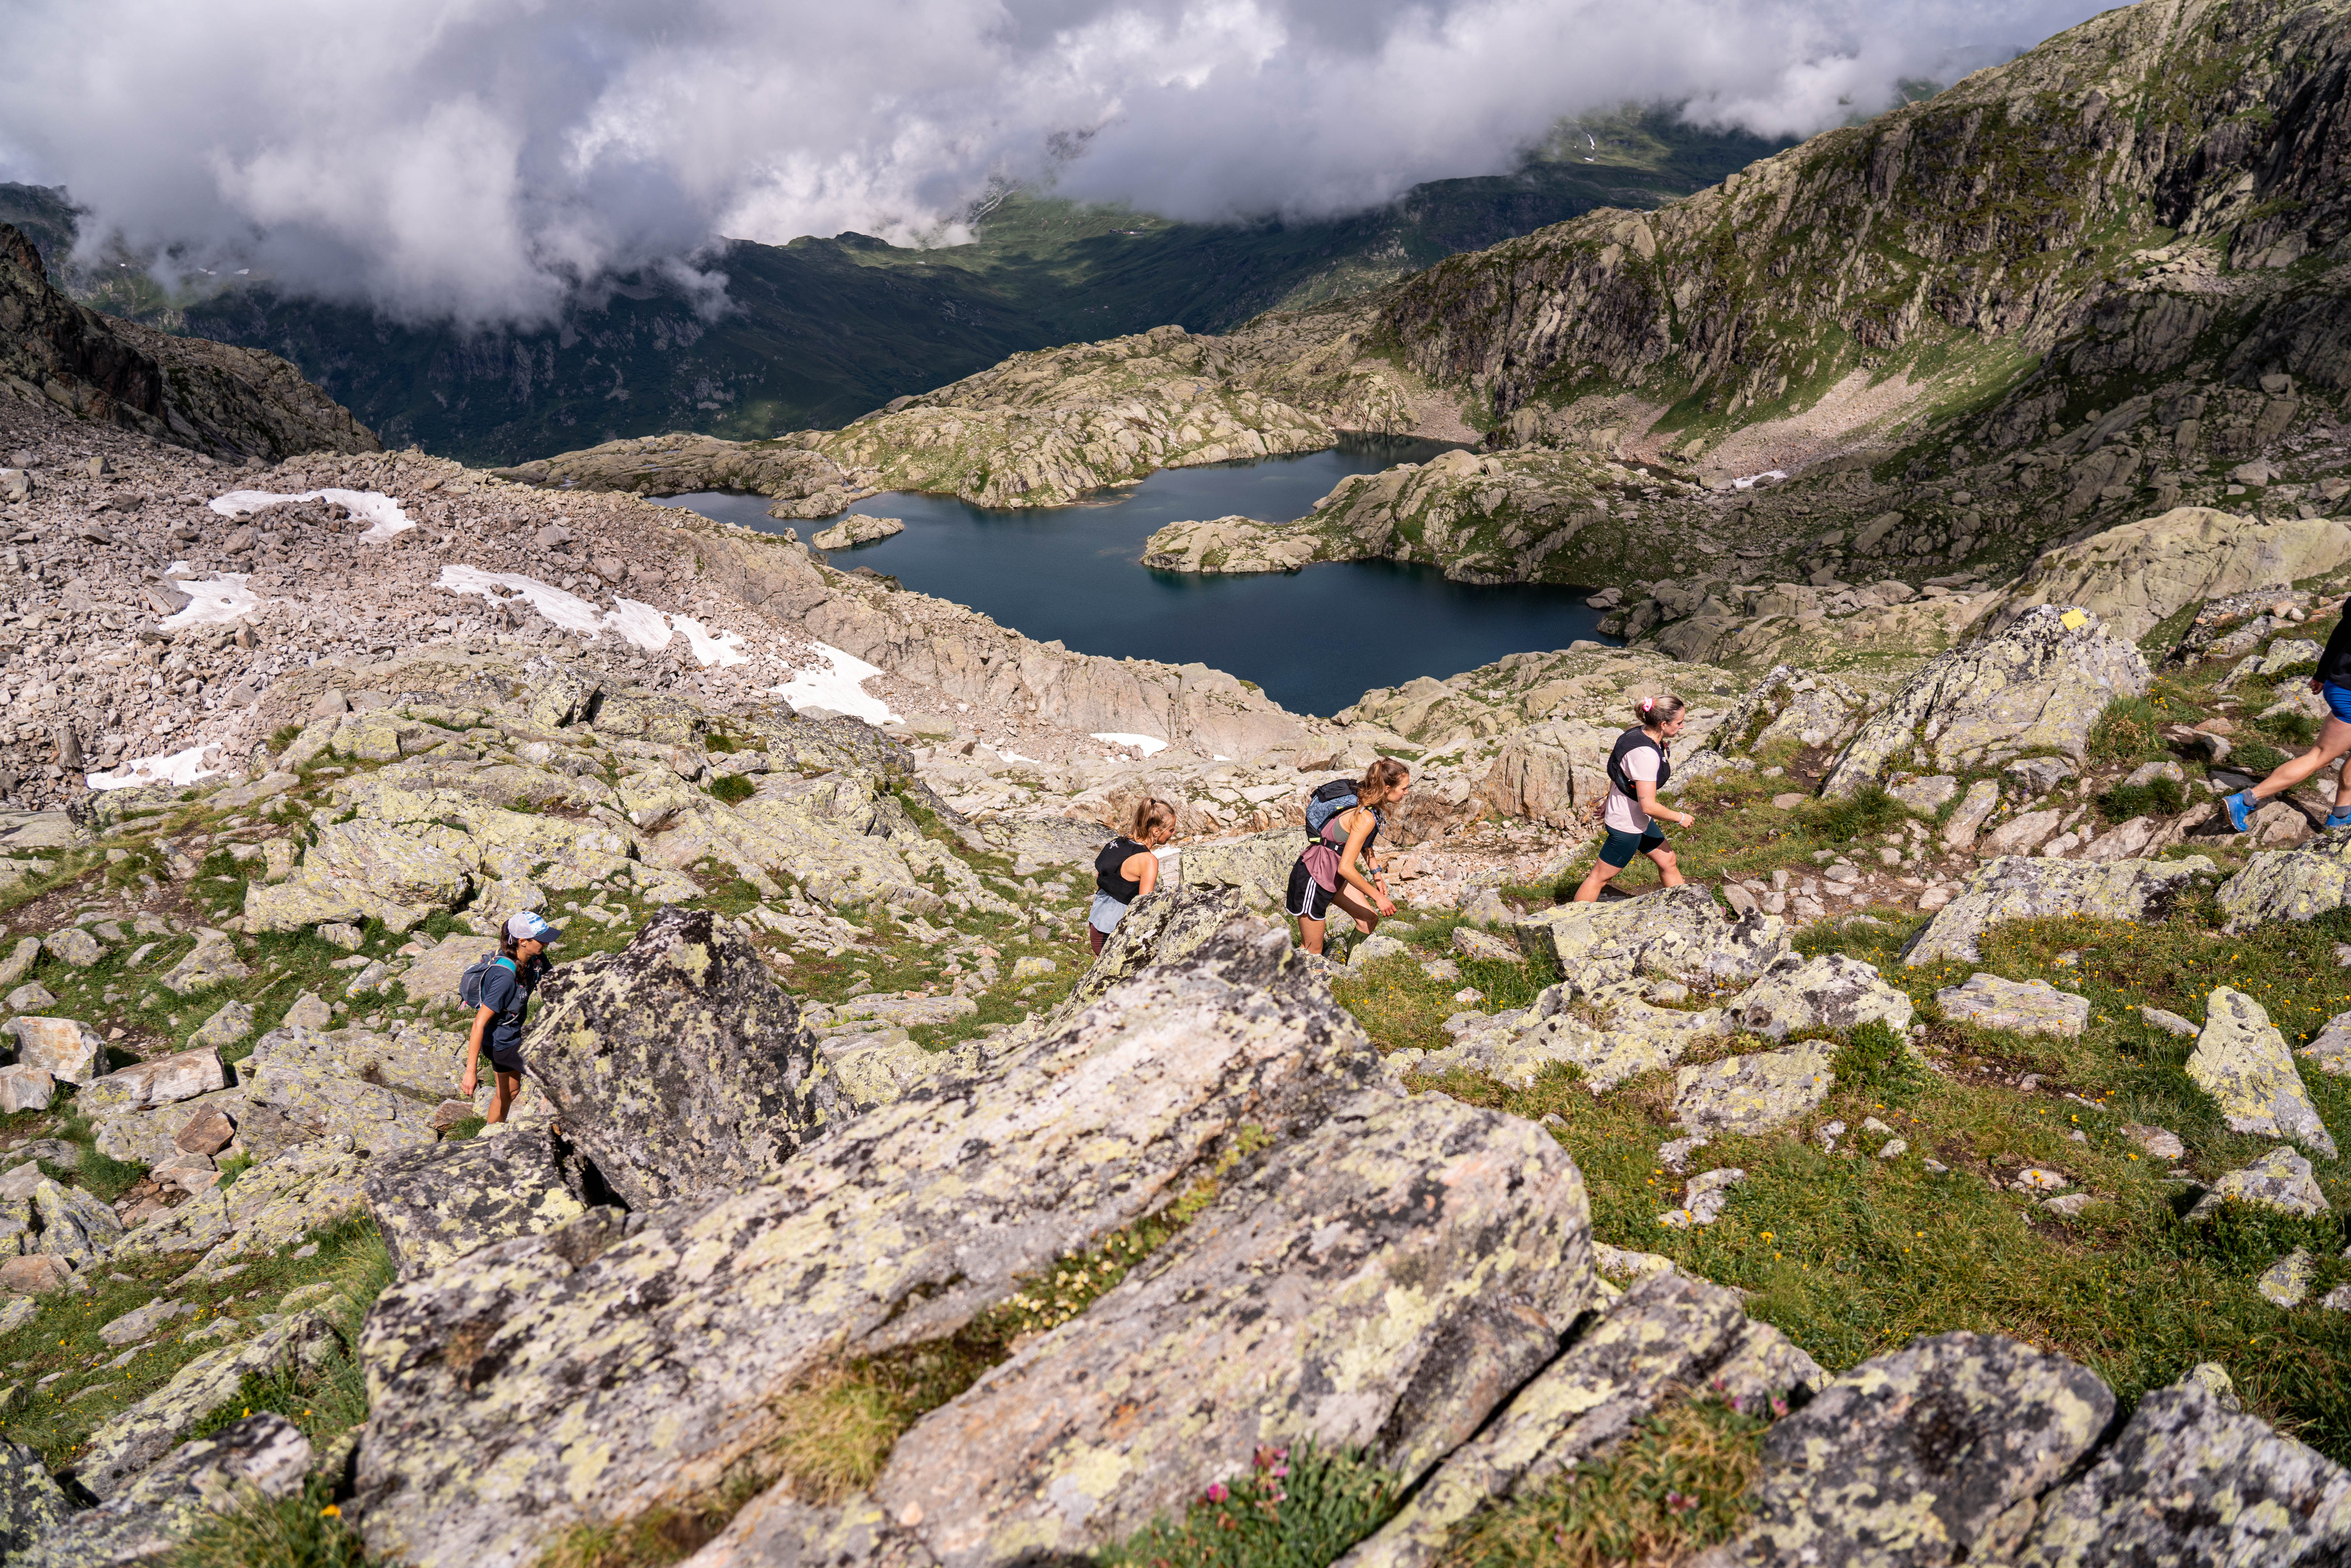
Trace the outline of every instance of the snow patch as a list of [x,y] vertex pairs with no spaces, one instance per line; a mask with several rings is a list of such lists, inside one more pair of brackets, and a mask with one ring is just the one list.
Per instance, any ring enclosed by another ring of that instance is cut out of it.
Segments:
[[372,526],[358,538],[366,541],[381,542],[416,526],[394,499],[380,492],[330,488],[289,495],[241,489],[226,493],[209,503],[209,508],[223,517],[243,517],[267,506],[319,499],[340,505],[356,517],[365,519]]
[[92,789],[109,789],[166,783],[182,789],[223,770],[204,765],[204,753],[218,748],[216,745],[200,744],[173,754],[135,759],[110,772],[87,774],[87,783]]
[[605,618],[596,606],[564,591],[517,573],[496,573],[465,566],[444,565],[435,586],[461,593],[475,593],[494,602],[501,602],[497,589],[524,598],[540,616],[561,629],[593,638],[607,629]]
[[229,574],[216,580],[190,580],[166,576],[171,584],[190,596],[190,604],[158,622],[160,629],[168,631],[196,625],[233,623],[259,609],[259,597],[246,587],[246,574]]
[[666,615],[652,604],[617,597],[611,612],[600,611],[594,603],[522,574],[492,572],[466,566],[445,565],[435,586],[456,593],[478,595],[496,604],[508,593],[524,599],[542,617],[561,629],[592,638],[608,632],[649,653],[667,647],[675,632],[683,632],[702,665],[727,665],[748,663],[739,634],[728,631],[714,634],[692,616]]
[[702,664],[725,666],[747,663],[748,655],[742,651],[740,635],[731,631],[712,634],[698,620],[684,615],[673,615],[672,620],[677,630],[685,635],[695,656]]
[[1106,732],[1092,734],[1091,737],[1102,742],[1139,748],[1147,758],[1167,748],[1169,743],[1153,737],[1136,734]]
[[607,624],[625,641],[646,652],[657,652],[666,647],[673,639],[673,633],[664,613],[653,606],[623,598],[616,598],[614,610],[605,618]]
[[824,664],[797,672],[788,683],[770,689],[796,710],[815,706],[856,716],[876,726],[892,722],[896,716],[883,701],[863,691],[862,682],[883,673],[879,668],[831,646],[818,642],[811,646]]
[[1785,481],[1789,476],[1785,472],[1774,469],[1749,476],[1733,478],[1732,482],[1734,488],[1742,491],[1750,489],[1758,483],[1764,480]]

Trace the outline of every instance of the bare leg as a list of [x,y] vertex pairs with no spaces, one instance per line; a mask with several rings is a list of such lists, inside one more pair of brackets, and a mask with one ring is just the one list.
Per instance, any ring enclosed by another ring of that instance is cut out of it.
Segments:
[[1098,929],[1088,925],[1088,932],[1092,952],[1098,956],[1102,950],[1105,938],[1103,933]]
[[486,1120],[490,1124],[501,1123],[506,1119],[519,1096],[522,1085],[521,1074],[497,1071],[496,1074],[496,1091],[493,1103]]
[[[2329,717],[2315,746],[2304,754],[2276,769],[2247,791],[2253,800],[2270,800],[2310,778],[2331,761],[2351,750],[2351,726],[2337,718]],[[2338,801],[2343,799],[2342,786],[2338,784]]]
[[1332,900],[1333,905],[1351,916],[1359,933],[1367,935],[1375,929],[1381,918],[1374,907],[1363,901],[1361,897],[1352,887],[1343,886]]
[[1596,902],[1603,888],[1624,868],[1611,865],[1604,861],[1596,862],[1594,866],[1575,893],[1573,902]]
[[1326,922],[1299,916],[1301,945],[1307,952],[1319,956],[1323,952],[1326,930]]
[[1668,887],[1679,887],[1682,883],[1682,868],[1674,862],[1674,852],[1662,845],[1649,852],[1649,858],[1657,863],[1657,879]]

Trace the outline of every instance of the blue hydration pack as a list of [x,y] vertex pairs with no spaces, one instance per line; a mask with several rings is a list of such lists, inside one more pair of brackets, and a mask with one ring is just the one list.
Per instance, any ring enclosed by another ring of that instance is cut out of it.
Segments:
[[1329,781],[1316,788],[1308,797],[1305,810],[1306,826],[1309,836],[1319,839],[1324,827],[1332,817],[1358,805],[1357,783],[1353,780],[1342,779]]

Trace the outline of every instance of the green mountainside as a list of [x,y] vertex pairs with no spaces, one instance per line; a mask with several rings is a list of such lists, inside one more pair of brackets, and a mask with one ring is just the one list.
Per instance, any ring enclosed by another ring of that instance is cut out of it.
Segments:
[[130,256],[62,266],[76,218],[62,192],[0,184],[0,217],[26,232],[67,291],[95,308],[172,332],[267,350],[292,361],[395,447],[413,444],[472,462],[506,463],[625,436],[687,430],[741,439],[845,423],[896,396],[930,391],[1029,349],[1111,337],[1167,323],[1219,332],[1267,308],[1307,307],[1388,283],[1443,259],[1605,206],[1650,209],[1704,187],[1785,144],[1686,124],[1659,108],[1565,123],[1513,173],[1426,183],[1375,212],[1313,223],[1192,224],[1013,190],[986,209],[970,245],[907,248],[853,234],[776,246],[731,240],[711,264],[728,277],[726,311],[712,320],[677,287],[655,277],[624,279],[606,303],[542,330],[465,333],[284,294],[263,279],[221,278],[168,296]]

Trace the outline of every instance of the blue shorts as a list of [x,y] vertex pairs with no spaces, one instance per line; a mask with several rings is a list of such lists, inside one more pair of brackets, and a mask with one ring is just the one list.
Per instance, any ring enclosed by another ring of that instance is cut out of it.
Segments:
[[2322,695],[2334,717],[2351,724],[2351,689],[2328,681],[2322,687]]
[[1666,844],[1666,834],[1653,821],[1645,831],[1638,833],[1610,828],[1606,829],[1606,840],[1599,854],[1600,862],[1620,870],[1625,867],[1635,853],[1646,854]]

